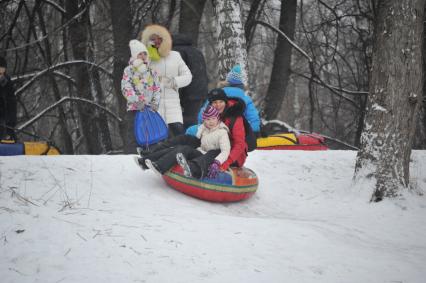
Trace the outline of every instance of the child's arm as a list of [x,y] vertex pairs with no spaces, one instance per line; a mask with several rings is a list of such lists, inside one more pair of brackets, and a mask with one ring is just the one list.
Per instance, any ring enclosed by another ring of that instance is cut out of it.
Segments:
[[158,75],[157,72],[148,67],[154,82],[153,81],[152,92],[152,96],[151,100],[149,104],[152,110],[157,111],[159,108],[161,93],[160,80]]
[[128,106],[128,110],[139,110],[142,105],[142,109],[144,105],[139,102],[139,98],[136,92],[134,84],[132,83],[132,79],[133,75],[129,66],[124,69],[124,70],[121,82],[121,88],[123,96],[126,98]]
[[219,143],[221,152],[220,153],[215,159],[218,160],[222,165],[228,158],[230,153],[231,147],[230,140],[228,134],[228,132],[224,129],[219,129],[219,131],[223,131],[223,134],[220,135],[220,138]]

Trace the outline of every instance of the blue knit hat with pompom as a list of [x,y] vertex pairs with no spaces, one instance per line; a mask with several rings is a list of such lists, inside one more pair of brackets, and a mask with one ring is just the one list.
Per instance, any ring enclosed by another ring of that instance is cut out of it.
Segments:
[[235,65],[227,75],[226,80],[228,83],[233,84],[243,84],[243,79],[240,65]]

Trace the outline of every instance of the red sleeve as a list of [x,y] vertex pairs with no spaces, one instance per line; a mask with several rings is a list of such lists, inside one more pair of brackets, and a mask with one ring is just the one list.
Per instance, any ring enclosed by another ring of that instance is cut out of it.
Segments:
[[233,126],[231,134],[231,150],[228,159],[223,163],[221,167],[223,170],[227,170],[231,164],[238,160],[241,155],[246,154],[246,150],[247,146],[245,140],[245,134],[244,123],[242,117],[237,117]]

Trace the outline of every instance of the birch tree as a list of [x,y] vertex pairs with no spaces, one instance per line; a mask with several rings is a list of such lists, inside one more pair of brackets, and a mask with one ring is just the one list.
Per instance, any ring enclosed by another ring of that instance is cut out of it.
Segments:
[[223,79],[227,76],[226,75],[235,64],[240,64],[245,83],[247,81],[248,69],[247,60],[247,56],[245,34],[241,17],[241,4],[240,0],[213,0],[213,6],[217,23],[216,28],[218,59],[219,77]]
[[422,41],[424,8],[425,0],[385,0],[376,2],[377,15],[375,26],[375,37],[371,75],[364,130],[361,136],[361,147],[357,156],[354,180],[358,182],[365,178],[369,178],[372,182],[374,189],[371,201],[379,201],[386,197],[393,197],[398,196],[401,190],[409,187],[409,165],[413,138],[415,130],[416,115],[421,103],[422,91]]

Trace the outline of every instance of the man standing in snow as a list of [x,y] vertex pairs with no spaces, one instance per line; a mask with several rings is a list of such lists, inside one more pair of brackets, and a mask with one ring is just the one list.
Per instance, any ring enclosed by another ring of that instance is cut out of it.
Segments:
[[17,121],[17,105],[14,87],[9,77],[6,73],[7,63],[4,57],[0,57],[0,140],[16,140],[14,129]]
[[187,86],[179,89],[180,100],[183,111],[183,117],[185,129],[192,125],[197,124],[197,115],[203,103],[207,99],[208,87],[208,77],[207,75],[205,59],[203,55],[198,49],[194,47],[190,35],[186,34],[175,34],[173,37],[173,50],[178,51],[193,75],[192,82]]

